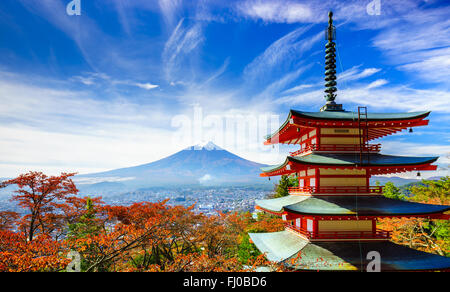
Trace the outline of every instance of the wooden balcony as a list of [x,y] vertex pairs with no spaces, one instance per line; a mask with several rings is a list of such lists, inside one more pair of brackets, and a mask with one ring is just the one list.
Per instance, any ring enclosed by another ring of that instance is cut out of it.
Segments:
[[312,194],[316,193],[321,194],[350,194],[359,193],[380,194],[384,191],[382,186],[323,186],[319,187],[311,186],[305,187],[294,187],[288,188],[289,194]]
[[349,153],[358,152],[362,151],[366,153],[378,153],[381,148],[381,144],[368,144],[364,145],[354,144],[349,145],[345,144],[333,144],[329,145],[327,144],[321,145],[313,144],[294,152],[290,152],[290,156],[297,156],[305,153],[312,152],[336,152]]
[[374,231],[342,231],[312,232],[296,226],[288,222],[285,227],[311,240],[388,240],[390,237],[390,232],[378,229]]

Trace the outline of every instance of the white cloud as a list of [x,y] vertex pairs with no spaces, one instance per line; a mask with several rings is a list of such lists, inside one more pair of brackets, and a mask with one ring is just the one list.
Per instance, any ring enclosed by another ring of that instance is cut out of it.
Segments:
[[366,88],[369,89],[380,87],[388,83],[388,81],[384,79],[379,79],[377,80],[376,80],[372,82],[368,85],[367,86]]
[[256,57],[253,61],[246,66],[244,70],[244,77],[249,80],[258,80],[261,82],[265,82],[262,80],[273,80],[273,75],[280,73],[285,74],[289,71],[299,69],[297,68],[292,68],[302,57],[305,52],[311,49],[313,45],[319,41],[323,35],[322,33],[316,34],[310,37],[303,39],[299,38],[310,29],[310,26],[298,28],[275,41],[260,55]]
[[136,104],[122,98],[116,98],[108,100],[96,98],[91,92],[52,88],[53,84],[48,87],[31,85],[35,82],[27,78],[23,80],[15,78],[14,80],[0,79],[0,94],[3,106],[0,108],[1,132],[0,143],[0,176],[12,176],[30,170],[43,170],[52,174],[56,174],[62,171],[87,172],[95,172],[115,168],[140,164],[156,160],[177,150],[182,146],[170,144],[172,132],[168,125],[171,117],[156,104]]
[[[391,141],[383,142],[382,150],[384,154],[398,155],[403,156],[428,156],[432,157],[439,156],[439,159],[433,164],[438,165],[438,169],[435,171],[424,171],[420,174],[422,178],[426,178],[436,176],[445,176],[450,175],[449,164],[450,166],[450,145],[444,145],[432,143],[426,144],[409,142]],[[417,178],[416,172],[410,172],[406,173],[400,174],[396,174],[394,175],[406,178]]]
[[373,40],[373,45],[384,53],[388,58],[389,62],[397,66],[397,69],[406,71],[413,78],[430,82],[440,83],[449,86],[448,77],[450,73],[450,20],[447,18],[450,13],[450,5],[445,7],[421,9],[416,6],[406,13],[402,14],[401,21],[394,25],[384,28]]
[[214,178],[209,174],[205,174],[205,175],[198,179],[200,183],[207,183],[207,182],[212,180]]
[[75,76],[70,79],[72,81],[80,82],[86,85],[90,86],[95,85],[99,85],[104,82],[106,82],[107,86],[118,85],[122,85],[133,86],[147,90],[155,89],[159,87],[159,85],[153,84],[148,82],[144,83],[127,80],[121,80],[115,79],[104,73],[87,72],[84,76]]
[[144,89],[149,90],[159,87],[159,85],[152,84],[148,83],[135,83],[136,86]]
[[382,70],[378,68],[365,68],[362,72],[359,68],[362,66],[358,65],[360,66],[355,66],[337,75],[337,78],[338,82],[352,81],[362,79],[371,76],[380,71]]
[[318,85],[310,84],[302,84],[300,85],[299,85],[289,89],[282,92],[283,94],[287,94],[299,91],[306,89],[312,88],[313,87]]
[[450,76],[450,47],[446,48],[431,50],[424,52],[422,52],[416,60],[403,65],[398,66],[397,68],[408,72],[415,77],[418,78],[433,82],[448,84],[448,76]]
[[183,79],[177,70],[183,68],[183,62],[187,57],[192,58],[192,54],[195,49],[197,49],[204,40],[203,31],[201,23],[195,23],[191,26],[185,27],[185,20],[181,19],[175,28],[165,45],[162,56],[164,69],[166,75],[166,79],[171,82],[179,78]]
[[92,184],[104,182],[121,182],[126,181],[133,180],[136,178],[134,177],[77,177],[77,176],[73,178],[73,181],[78,185],[88,184]]
[[309,5],[290,1],[268,1],[254,0],[252,1],[247,1],[239,4],[238,8],[241,13],[248,17],[256,19],[260,19],[266,22],[286,23],[305,22],[313,22],[313,14]]
[[164,17],[167,23],[171,25],[174,23],[176,16],[178,12],[181,7],[182,1],[180,0],[158,0],[159,6]]
[[[361,83],[356,84],[351,87],[345,86],[346,89],[338,90],[337,95],[337,102],[344,104],[344,108],[359,105],[365,105],[375,110],[384,110],[418,111],[429,110],[437,112],[450,113],[450,92],[438,88],[432,89],[418,89],[403,85],[396,85],[386,86],[387,80],[383,79],[379,79],[367,84]],[[323,97],[324,93],[323,88],[317,89],[306,91],[281,97],[274,102],[284,104],[310,106],[318,106],[324,102]],[[351,76],[362,76],[357,73]],[[423,106],[426,102],[426,107]]]

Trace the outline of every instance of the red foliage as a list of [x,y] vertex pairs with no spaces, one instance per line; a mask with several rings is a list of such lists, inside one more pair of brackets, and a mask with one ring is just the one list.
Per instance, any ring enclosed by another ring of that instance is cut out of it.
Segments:
[[38,235],[32,242],[28,241],[23,235],[9,231],[0,231],[0,272],[25,272],[48,271],[58,271],[64,269],[70,261],[70,260],[60,256],[61,244],[53,240],[48,235]]
[[12,199],[18,202],[20,206],[28,210],[30,213],[23,217],[19,223],[19,229],[25,234],[29,241],[32,241],[37,233],[44,233],[49,234],[58,227],[58,221],[61,220],[61,215],[55,212],[61,205],[63,201],[68,199],[69,195],[74,195],[79,192],[70,178],[76,173],[63,173],[59,176],[47,176],[41,172],[29,172],[14,179],[5,181],[3,185],[16,185],[19,187]]
[[16,222],[20,216],[18,213],[14,212],[6,211],[2,211],[4,212],[0,212],[0,231],[11,230],[14,226]]

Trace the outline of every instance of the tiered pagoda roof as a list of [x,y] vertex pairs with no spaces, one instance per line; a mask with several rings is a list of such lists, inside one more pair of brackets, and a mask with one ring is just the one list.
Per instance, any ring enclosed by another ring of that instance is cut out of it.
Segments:
[[369,153],[361,157],[356,154],[325,153],[319,154],[313,154],[302,156],[288,156],[285,161],[281,164],[262,168],[262,177],[282,175],[297,172],[303,169],[308,169],[315,166],[330,167],[360,167],[371,168],[375,174],[383,174],[394,173],[411,170],[435,170],[436,166],[429,165],[436,161],[439,157],[413,157],[386,155]]
[[285,213],[289,214],[288,220],[294,218],[294,214],[309,215],[320,217],[341,216],[354,216],[367,217],[371,216],[382,217],[391,217],[396,216],[408,217],[415,216],[413,217],[446,218],[442,213],[450,210],[450,206],[427,204],[391,199],[379,195],[374,196],[334,195],[316,195],[312,196],[308,195],[291,195],[274,199],[256,200],[256,205],[261,209],[273,213],[280,214]]
[[269,233],[250,233],[251,239],[266,256],[268,260],[275,262],[282,263],[287,267],[295,270],[328,271],[365,271],[367,266],[370,261],[364,256],[373,251],[377,251],[381,256],[381,262],[380,269],[383,271],[405,271],[442,270],[449,269],[450,265],[450,258],[440,256],[411,249],[388,241],[360,242],[342,241],[324,242],[318,241],[312,242],[298,236],[292,231],[285,230],[285,231]]
[[265,254],[269,260],[281,263],[295,270],[365,270],[368,263],[366,255],[371,251],[377,251],[381,256],[381,270],[441,270],[450,269],[450,258],[422,252],[389,242],[390,232],[377,229],[376,224],[377,218],[392,217],[419,217],[433,219],[450,219],[450,206],[433,205],[386,198],[382,194],[383,186],[369,186],[371,176],[376,175],[411,171],[436,170],[437,166],[432,165],[439,157],[411,157],[380,154],[381,144],[367,144],[371,140],[380,138],[409,128],[411,133],[413,127],[428,125],[429,111],[405,113],[368,113],[367,108],[359,107],[358,112],[344,111],[341,104],[336,104],[335,28],[332,24],[332,14],[330,11],[328,28],[326,32],[326,56],[325,69],[326,103],[319,112],[308,112],[291,110],[286,120],[277,131],[266,137],[265,145],[281,143],[300,145],[300,149],[287,157],[283,163],[263,168],[261,176],[295,175],[300,186],[289,188],[289,196],[256,201],[257,209],[282,217],[286,222],[286,231],[267,233],[251,233],[250,237],[260,251]]

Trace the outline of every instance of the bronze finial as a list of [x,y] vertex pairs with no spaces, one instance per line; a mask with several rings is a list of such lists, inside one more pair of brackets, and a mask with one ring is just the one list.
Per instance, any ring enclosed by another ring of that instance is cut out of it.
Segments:
[[334,40],[336,39],[336,30],[333,24],[333,18],[332,20],[333,13],[331,10],[328,14],[329,18],[329,24],[327,28],[325,37],[328,41],[325,47],[326,47],[325,54],[326,52],[325,61],[325,88],[326,86],[325,93],[326,93],[325,98],[327,102],[325,106],[320,110],[342,110],[342,105],[337,105],[335,102],[337,88],[336,87],[337,84],[336,79],[336,52]]

